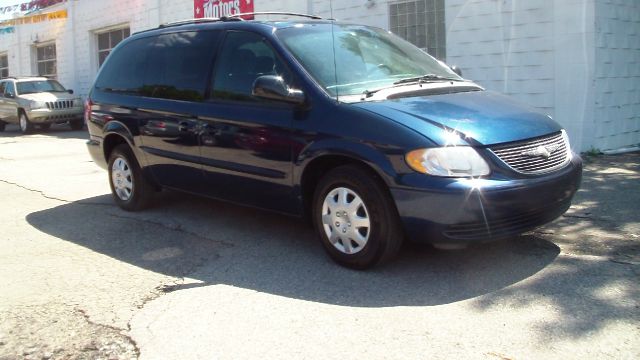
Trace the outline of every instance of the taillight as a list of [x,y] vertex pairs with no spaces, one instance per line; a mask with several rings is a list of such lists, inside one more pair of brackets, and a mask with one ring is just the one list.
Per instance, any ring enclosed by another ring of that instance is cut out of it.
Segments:
[[84,105],[84,116],[85,122],[87,125],[90,121],[92,103],[89,97],[86,98]]

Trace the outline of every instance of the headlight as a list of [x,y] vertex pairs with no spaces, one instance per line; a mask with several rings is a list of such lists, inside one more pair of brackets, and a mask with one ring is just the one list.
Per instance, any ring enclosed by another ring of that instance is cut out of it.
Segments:
[[30,104],[30,108],[33,109],[38,109],[47,108],[46,102],[38,101],[32,101]]
[[422,149],[415,150],[406,154],[405,158],[409,166],[416,171],[422,173],[436,176],[453,177],[471,177],[487,175],[491,172],[485,160],[472,148],[467,146],[459,146],[457,147],[446,147]]

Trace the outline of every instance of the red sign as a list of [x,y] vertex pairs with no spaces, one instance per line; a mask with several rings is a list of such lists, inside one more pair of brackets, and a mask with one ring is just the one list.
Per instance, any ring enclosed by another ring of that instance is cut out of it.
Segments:
[[[194,0],[194,18],[201,18],[205,17],[210,18],[219,18],[236,14],[245,13],[250,13],[254,12],[254,0]],[[248,20],[253,19],[253,16],[243,16],[243,18]]]

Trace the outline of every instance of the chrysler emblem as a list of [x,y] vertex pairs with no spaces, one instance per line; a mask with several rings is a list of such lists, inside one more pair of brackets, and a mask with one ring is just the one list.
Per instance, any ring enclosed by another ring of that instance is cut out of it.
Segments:
[[559,144],[553,144],[551,145],[543,146],[539,146],[535,149],[522,152],[521,153],[522,156],[535,157],[542,157],[546,159],[550,157],[552,153],[556,151],[560,146]]

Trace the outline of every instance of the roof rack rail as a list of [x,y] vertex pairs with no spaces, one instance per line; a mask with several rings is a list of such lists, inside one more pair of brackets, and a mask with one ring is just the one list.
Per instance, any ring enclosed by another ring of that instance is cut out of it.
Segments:
[[244,19],[229,18],[231,17],[214,18],[208,17],[206,18],[195,18],[187,19],[161,24],[158,28],[163,28],[167,27],[176,26],[187,24],[194,24],[211,22],[228,21],[241,21]]
[[218,18],[209,17],[201,18],[193,18],[176,21],[163,24],[160,25],[159,28],[163,28],[182,25],[189,24],[194,24],[212,22],[239,21],[244,21],[243,16],[268,15],[279,15],[292,16],[303,17],[318,20],[322,20],[323,18],[319,16],[315,15],[303,14],[299,13],[287,12],[251,12],[249,13],[244,13],[234,14],[229,16],[225,16]]
[[50,78],[50,77],[43,75],[12,75],[5,78],[3,79],[12,79],[29,78]]
[[244,13],[234,14],[226,17],[224,17],[229,19],[234,18],[238,18],[243,16],[266,15],[278,15],[295,16],[309,18],[317,20],[323,20],[323,18],[319,16],[299,13],[287,12],[251,12],[249,13]]

